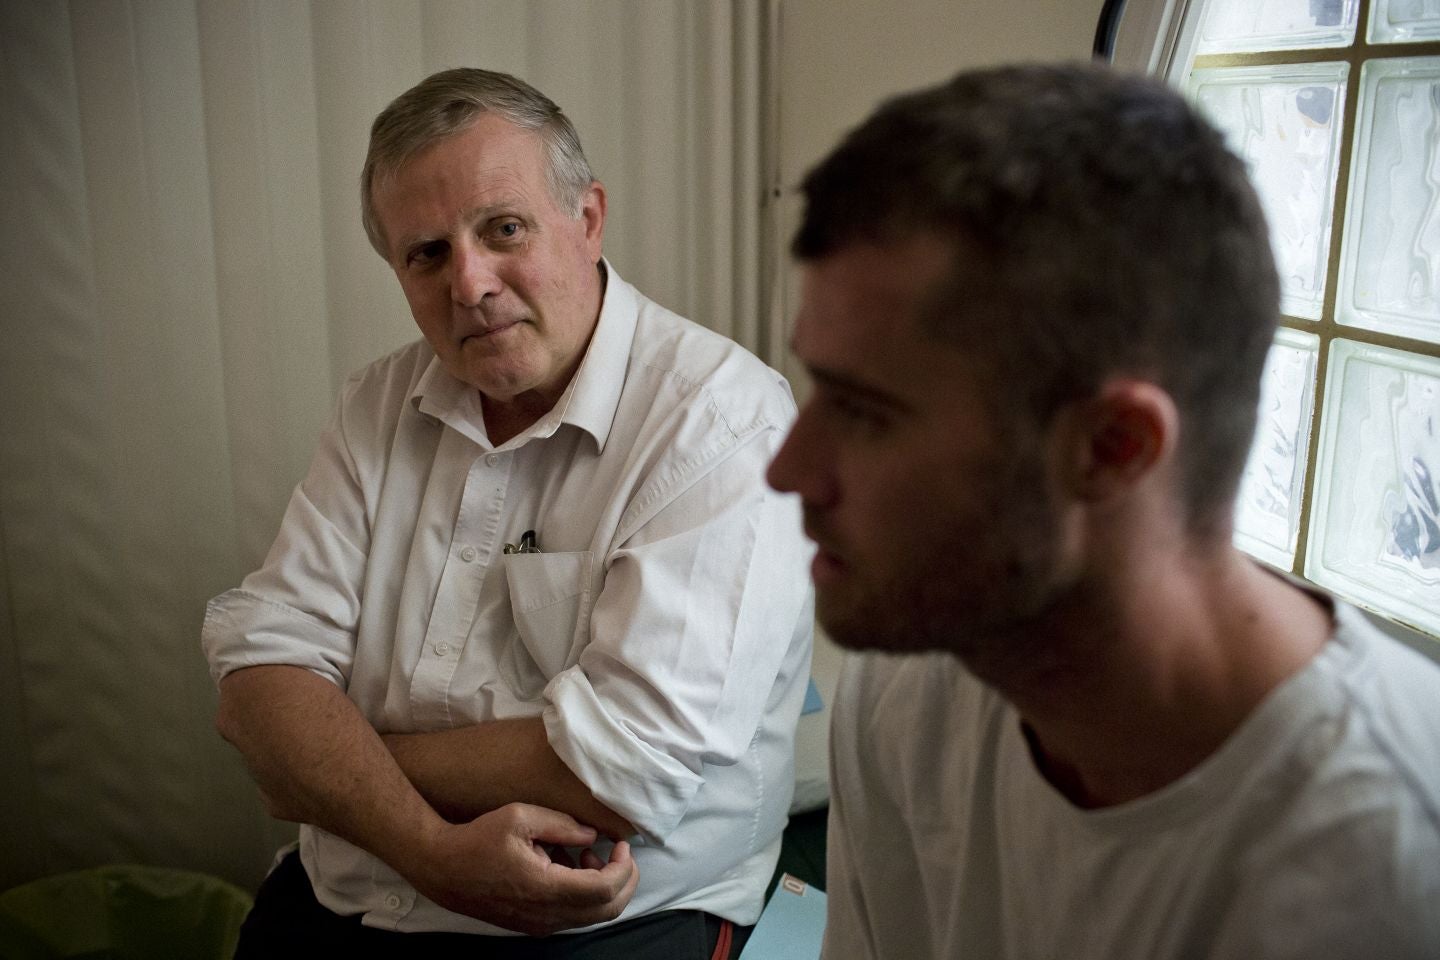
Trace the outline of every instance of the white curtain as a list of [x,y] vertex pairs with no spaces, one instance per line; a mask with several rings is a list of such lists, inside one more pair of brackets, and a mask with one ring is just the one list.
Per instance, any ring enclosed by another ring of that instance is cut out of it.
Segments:
[[4,208],[0,357],[0,818],[0,888],[62,870],[116,861],[198,868],[252,887],[293,829],[263,815],[238,758],[213,732],[214,692],[197,644],[204,604],[260,562],[344,375],[417,334],[392,276],[366,244],[358,219],[357,178],[372,117],[386,102],[430,71],[474,64],[516,73],[545,91],[571,115],[611,201],[605,249],[621,273],[656,299],[739,340],[778,366],[781,337],[770,316],[777,256],[763,207],[773,187],[766,130],[773,3],[766,0],[314,0],[8,0],[0,6],[0,197]]

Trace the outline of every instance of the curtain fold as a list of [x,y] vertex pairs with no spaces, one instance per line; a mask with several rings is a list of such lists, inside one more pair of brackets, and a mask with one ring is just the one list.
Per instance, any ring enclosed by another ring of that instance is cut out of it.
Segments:
[[770,318],[774,251],[764,205],[772,182],[765,126],[772,1],[571,0],[78,0],[69,4],[32,1],[0,4],[0,172],[6,281],[0,293],[0,735],[7,786],[0,794],[0,888],[64,869],[121,861],[192,867],[253,887],[292,828],[264,816],[238,758],[212,730],[215,695],[197,644],[204,603],[260,563],[344,376],[417,334],[392,275],[368,246],[358,220],[358,174],[372,117],[395,95],[435,69],[470,64],[514,72],[540,87],[571,115],[611,202],[605,249],[620,272],[657,300],[740,341],[778,366],[779,336]]

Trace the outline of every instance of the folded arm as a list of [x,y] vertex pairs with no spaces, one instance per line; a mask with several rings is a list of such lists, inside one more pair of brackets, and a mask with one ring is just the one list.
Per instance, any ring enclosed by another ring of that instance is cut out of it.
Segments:
[[[733,764],[749,747],[807,604],[809,586],[801,575],[806,547],[794,505],[763,487],[763,472],[779,433],[750,435],[663,496],[634,496],[652,506],[616,533],[622,545],[606,557],[607,576],[594,604],[589,641],[579,659],[550,680],[543,716],[492,721],[444,731],[386,735],[383,740],[410,781],[437,810],[452,820],[466,819],[511,802],[537,803],[564,812],[616,839],[638,833],[662,840],[678,823],[705,779],[705,764]],[[569,637],[554,637],[555,647],[569,647]]]
[[382,739],[406,777],[432,806],[451,821],[465,821],[512,802],[534,803],[562,812],[616,840],[634,835],[636,829],[624,818],[599,801],[550,747],[542,719],[537,717],[500,720],[433,733],[387,735]]
[[378,856],[436,904],[521,932],[539,935],[616,918],[633,894],[638,876],[626,843],[617,843],[607,864],[588,851],[577,870],[553,862],[541,845],[586,846],[596,839],[596,831],[559,812],[525,804],[511,804],[464,823],[449,823],[427,803],[350,700],[333,684],[301,667],[261,666],[231,672],[221,682],[217,729],[240,751],[276,817],[317,825]]

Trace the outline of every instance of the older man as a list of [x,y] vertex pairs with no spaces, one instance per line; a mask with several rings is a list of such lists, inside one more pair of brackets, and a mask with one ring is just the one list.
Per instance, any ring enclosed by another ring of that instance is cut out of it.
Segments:
[[[242,954],[264,955],[322,945],[505,957],[712,957],[736,953],[757,913],[776,858],[791,789],[793,733],[808,675],[811,615],[797,505],[764,487],[763,471],[795,409],[783,379],[732,343],[668,312],[625,283],[600,255],[607,200],[566,117],[542,94],[515,78],[474,69],[430,76],[376,118],[362,180],[363,219],[373,244],[396,274],[423,337],[351,377],[264,566],[209,606],[203,638],[220,691],[219,730],[242,752],[274,814],[302,823],[299,847],[266,878],[242,941]],[[538,941],[512,935],[599,924],[594,930]]]
[[769,474],[776,487],[802,495],[821,624],[846,647],[902,656],[858,656],[848,664],[834,705],[826,958],[1435,958],[1440,945],[1440,669],[1378,633],[1353,607],[1257,565],[1231,547],[1231,509],[1254,425],[1260,375],[1278,313],[1277,280],[1259,207],[1241,164],[1178,96],[1156,84],[1091,68],[1027,67],[970,74],[885,104],[807,176],[805,217],[793,246],[806,275],[792,344],[816,386]]

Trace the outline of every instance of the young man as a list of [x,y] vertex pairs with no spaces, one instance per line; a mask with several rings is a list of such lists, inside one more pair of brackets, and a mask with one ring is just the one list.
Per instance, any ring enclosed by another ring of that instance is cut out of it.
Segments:
[[855,650],[834,703],[826,958],[1419,958],[1440,956],[1440,669],[1377,633],[1354,608],[1258,566],[1231,546],[1231,509],[1255,421],[1260,374],[1278,315],[1277,281],[1262,215],[1241,163],[1178,96],[1156,84],[1092,67],[1032,67],[973,73],[885,104],[805,179],[805,216],[793,246],[806,275],[792,343],[815,388],[768,475],[773,486],[802,496],[820,621],[838,642]]
[[[276,815],[302,823],[300,844],[266,880],[240,942],[243,956],[362,955],[699,959],[735,955],[763,905],[793,785],[793,737],[808,675],[812,619],[796,503],[765,488],[762,475],[795,411],[783,379],[734,344],[668,312],[623,281],[600,255],[606,203],[568,119],[540,92],[505,74],[460,69],[434,75],[401,96],[376,118],[362,180],[363,218],[373,244],[396,274],[423,337],[353,376],[263,567],[209,606],[203,638],[220,691],[219,729],[242,753]],[[541,942],[516,935],[606,924]]]

